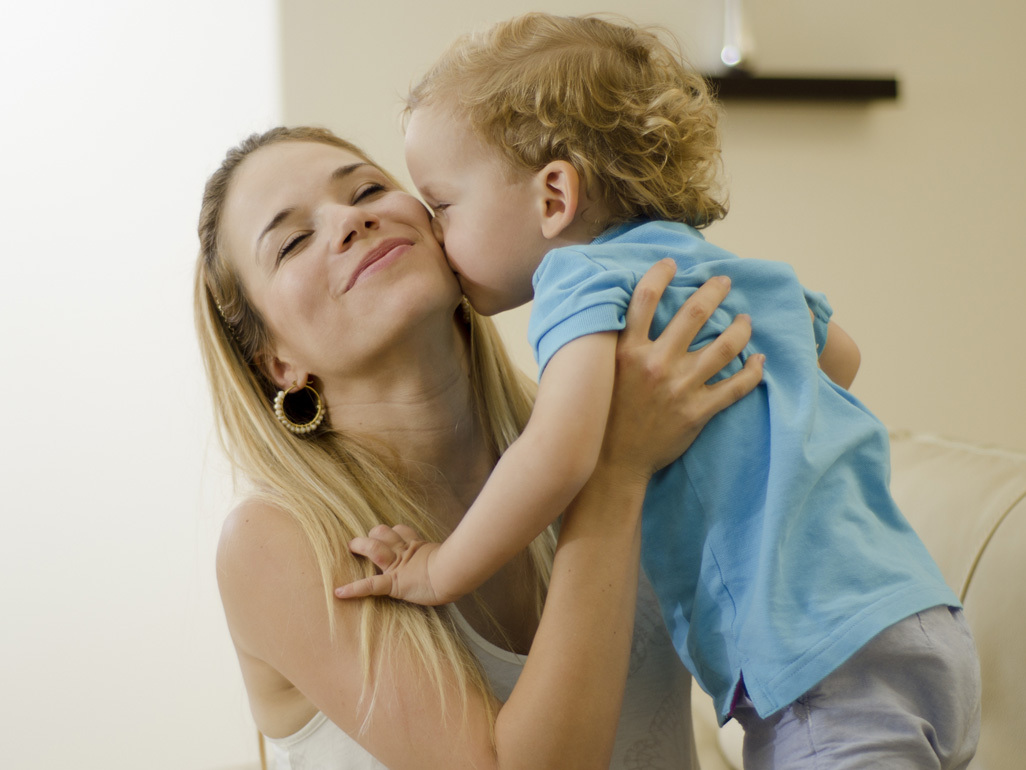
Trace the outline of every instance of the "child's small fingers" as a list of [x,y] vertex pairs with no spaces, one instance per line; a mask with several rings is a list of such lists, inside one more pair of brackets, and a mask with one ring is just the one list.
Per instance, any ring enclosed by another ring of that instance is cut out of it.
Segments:
[[383,571],[387,569],[395,562],[398,557],[396,552],[392,546],[375,537],[357,537],[350,541],[349,548],[351,552],[369,559],[376,566]]
[[397,524],[393,529],[395,534],[397,534],[404,542],[408,542],[421,539],[420,535],[415,530],[408,526],[403,524]]
[[372,596],[388,596],[391,590],[392,582],[386,575],[377,575],[355,581],[335,589],[334,593],[336,597],[341,599],[360,598]]
[[368,533],[368,537],[381,541],[389,545],[397,545],[403,542],[403,538],[395,529],[384,524],[379,524],[372,528]]

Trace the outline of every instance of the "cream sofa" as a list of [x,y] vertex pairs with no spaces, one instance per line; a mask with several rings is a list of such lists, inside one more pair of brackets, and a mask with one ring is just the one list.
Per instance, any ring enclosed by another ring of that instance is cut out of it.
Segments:
[[[983,688],[981,741],[971,770],[1008,770],[1026,766],[1026,548],[1026,455],[968,445],[928,436],[897,433],[892,435],[892,490],[897,501],[937,561],[945,577],[963,602],[980,653]],[[693,692],[695,735],[702,770],[731,770],[741,767],[741,729],[733,720],[718,730],[710,699],[696,685]]]

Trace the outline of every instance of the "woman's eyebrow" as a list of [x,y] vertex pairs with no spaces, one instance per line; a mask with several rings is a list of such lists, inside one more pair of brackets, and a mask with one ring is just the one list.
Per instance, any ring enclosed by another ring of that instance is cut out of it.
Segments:
[[279,211],[270,221],[266,227],[262,230],[257,239],[255,244],[258,251],[261,242],[265,236],[277,227],[290,215],[296,210],[291,207]]
[[[265,236],[277,227],[290,215],[295,211],[295,207],[289,207],[278,212],[261,232],[258,237],[255,244],[258,250],[261,241]],[[357,162],[336,168],[329,176],[329,183],[335,183],[344,179],[357,170],[370,164],[363,162]]]
[[337,168],[330,176],[329,181],[332,182],[338,182],[362,167],[370,166],[370,164],[363,162],[357,162]]

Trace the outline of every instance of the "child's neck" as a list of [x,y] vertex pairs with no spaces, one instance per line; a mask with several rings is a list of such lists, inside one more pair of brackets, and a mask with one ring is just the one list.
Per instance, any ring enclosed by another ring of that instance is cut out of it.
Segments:
[[586,244],[592,241],[608,228],[608,223],[611,218],[607,207],[598,200],[582,194],[578,210],[571,224],[551,240],[550,248]]

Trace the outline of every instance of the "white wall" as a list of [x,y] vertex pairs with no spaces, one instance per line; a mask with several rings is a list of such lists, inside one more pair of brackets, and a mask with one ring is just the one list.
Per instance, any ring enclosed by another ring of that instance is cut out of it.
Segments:
[[231,143],[278,120],[277,10],[271,0],[179,0],[169,3],[64,0],[60,2],[5,4],[0,33],[2,278],[0,288],[4,415],[0,454],[3,499],[0,520],[0,683],[0,740],[5,768],[226,768],[257,757],[254,733],[216,592],[212,551],[230,493],[210,430],[209,406],[191,322],[191,271],[196,249],[195,226],[203,181]]
[[[216,596],[212,549],[230,497],[224,465],[211,441],[209,409],[189,313],[195,225],[201,184],[229,144],[281,119],[277,99],[277,13],[283,14],[286,121],[324,123],[358,142],[392,169],[402,169],[397,97],[458,31],[530,9],[529,2],[450,0],[442,6],[402,0],[363,4],[305,0],[181,0],[171,4],[63,0],[5,7],[0,33],[0,220],[3,236],[0,325],[4,427],[0,441],[0,653],[0,744],[9,767],[224,768],[256,758],[252,724]],[[1008,0],[930,4],[876,0],[830,4],[809,0],[750,0],[760,64],[767,70],[896,72],[903,82],[900,102],[867,106],[729,104],[724,149],[733,191],[733,212],[709,237],[742,253],[793,261],[808,285],[828,291],[842,322],[861,342],[865,361],[855,390],[889,423],[1026,450],[1022,333],[1026,327],[1026,266],[1021,209],[1025,202],[1022,84],[1026,55],[1015,37],[1026,21],[1026,7]],[[707,62],[717,46],[698,30],[715,30],[719,15],[714,0],[639,0],[604,7],[672,27]],[[579,0],[549,0],[550,11],[577,13],[604,9]],[[508,337],[519,345],[523,332],[512,323]]]
[[[742,255],[790,261],[808,286],[827,292],[839,321],[861,345],[864,364],[853,389],[887,424],[1026,451],[1026,360],[1021,337],[1026,329],[1026,230],[1021,225],[1026,197],[1026,145],[1021,138],[1026,112],[1021,93],[1026,77],[1026,50],[1017,38],[1026,24],[1026,6],[1013,0],[915,2],[884,0],[843,3],[818,0],[751,0],[747,3],[756,47],[755,63],[764,73],[807,74],[851,73],[896,74],[901,82],[901,100],[854,106],[831,104],[727,104],[723,152],[733,195],[728,220],[709,229],[708,238]],[[399,97],[455,34],[541,6],[528,0],[448,0],[442,5],[400,0],[358,5],[320,0],[284,0],[283,9],[284,116],[288,123],[323,123],[362,145],[386,167],[402,172]],[[714,63],[722,21],[718,0],[615,0],[599,5],[583,0],[548,0],[544,9],[561,14],[609,10],[672,29],[700,64]],[[507,336],[527,369],[533,368],[524,339],[524,312],[505,319]]]

